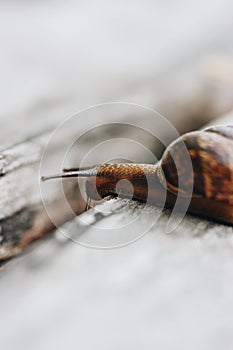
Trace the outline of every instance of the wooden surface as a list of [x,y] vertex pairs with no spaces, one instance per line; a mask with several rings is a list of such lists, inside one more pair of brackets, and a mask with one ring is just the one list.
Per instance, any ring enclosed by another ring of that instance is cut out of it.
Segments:
[[[55,216],[54,220],[62,223],[69,219],[70,215],[66,209],[62,208],[63,192],[56,182],[52,182],[47,186],[40,188],[40,175],[61,172],[61,163],[65,156],[65,152],[79,136],[81,141],[74,147],[72,155],[65,166],[76,166],[80,164],[80,160],[96,145],[103,143],[107,140],[119,137],[136,141],[134,145],[119,147],[119,143],[115,145],[118,157],[126,158],[136,162],[156,162],[149,156],[145,157],[144,149],[135,148],[138,141],[159,159],[162,149],[159,141],[144,131],[142,127],[149,129],[153,126],[155,130],[153,132],[164,140],[167,144],[177,136],[159,121],[155,122],[154,115],[148,115],[144,120],[142,117],[146,110],[139,110],[133,105],[125,109],[124,105],[117,115],[118,104],[112,106],[107,105],[104,109],[99,111],[94,109],[73,123],[69,122],[55,133],[56,137],[51,140],[56,129],[51,127],[52,121],[45,127],[43,118],[38,124],[36,134],[32,126],[32,122],[28,122],[22,130],[18,143],[10,142],[6,135],[14,135],[20,119],[8,129],[1,141],[0,164],[0,186],[1,194],[0,203],[1,207],[0,218],[1,233],[0,258],[1,262],[20,253],[33,242],[41,238],[51,231],[54,226],[47,214],[42,203],[41,190],[43,199]],[[217,96],[218,101],[222,101],[222,95],[210,87],[206,88],[206,80],[195,74],[196,70],[188,70],[185,75],[180,77],[178,73],[172,75],[177,77],[176,81],[183,87],[177,91],[175,86],[169,83],[168,77],[164,77],[162,90],[158,90],[156,106],[163,113],[171,115],[170,120],[180,133],[197,128],[210,120],[217,114],[224,111],[226,106],[220,108],[218,104],[210,104],[209,96]],[[71,180],[64,182],[64,191],[75,212],[79,213],[84,210],[85,204],[76,187],[76,182]],[[105,162],[102,151],[89,157],[89,164]],[[139,90],[138,94],[152,100],[151,92],[147,86],[147,90]],[[119,124],[113,128],[111,122],[108,126],[110,111],[114,112],[114,121]],[[108,156],[110,160],[113,156],[114,151],[107,146]],[[95,128],[88,133],[86,131],[93,128],[93,125],[106,124],[101,128]],[[124,126],[126,122],[136,126],[136,129]],[[195,85],[195,90],[189,87]],[[56,125],[56,121],[52,118],[54,125]],[[20,124],[24,122],[23,116]]]
[[[48,349],[52,347],[58,349],[66,347],[75,348],[81,345],[83,349],[103,348],[148,349],[173,349],[172,344],[179,348],[219,350],[220,347],[226,350],[231,349],[233,338],[232,326],[233,322],[233,297],[232,288],[233,268],[233,228],[216,224],[187,215],[181,225],[171,234],[164,233],[169,215],[168,211],[159,212],[158,209],[123,200],[112,200],[81,215],[76,221],[64,225],[61,229],[64,234],[68,232],[77,243],[67,238],[59,231],[42,243],[36,246],[30,253],[16,261],[15,265],[4,269],[1,275],[1,330],[1,344],[6,348],[19,348]],[[143,234],[141,238],[130,244],[116,249],[91,249],[80,245],[85,244],[108,246],[118,243],[127,243],[137,236],[136,231]],[[160,219],[155,223],[156,215]],[[113,230],[105,230],[110,226]],[[143,231],[149,227],[148,233]]]
[[[173,223],[175,228],[170,235],[166,233],[171,212],[154,207],[123,199],[112,199],[93,208],[60,226],[55,232],[48,236],[46,231],[30,240],[34,232],[29,226],[22,236],[26,238],[26,245],[15,245],[23,249],[11,251],[17,258],[5,262],[0,278],[1,288],[1,343],[3,347],[13,349],[17,343],[17,349],[31,348],[36,349],[63,348],[67,346],[74,348],[81,346],[85,349],[104,348],[165,349],[182,348],[207,350],[231,349],[233,340],[232,324],[233,320],[233,296],[232,292],[233,264],[233,228],[188,215],[184,217],[180,225],[176,226],[176,217]],[[29,245],[34,248],[25,255],[18,255]],[[231,123],[232,113],[224,117],[224,123]],[[16,228],[21,216],[13,215]],[[45,236],[48,238],[32,245],[34,241]],[[10,226],[8,234],[18,232]],[[222,119],[214,123],[223,123]],[[32,213],[26,212],[32,217]]]
[[[15,350],[80,349],[84,350],[101,349],[217,350],[232,350],[232,315],[233,245],[232,228],[189,216],[170,235],[165,232],[171,212],[125,200],[110,200],[73,219],[63,203],[68,202],[76,214],[83,212],[85,204],[74,180],[64,182],[65,199],[57,182],[45,183],[46,206],[58,226],[58,230],[47,213],[41,199],[39,181],[40,164],[45,146],[55,128],[66,118],[84,108],[110,101],[124,101],[152,108],[164,115],[181,133],[198,128],[231,110],[233,98],[232,80],[223,55],[223,61],[211,53],[231,53],[233,25],[230,0],[182,1],[176,3],[152,1],[127,3],[123,0],[94,2],[88,1],[13,1],[0,3],[0,26],[1,30],[0,87],[1,96],[0,113],[0,259],[1,263],[0,284],[0,345],[2,349]],[[150,138],[114,128],[105,128],[89,134],[65,165],[79,166],[82,158],[95,144],[114,137],[131,137],[135,140],[139,139],[157,157],[161,152],[161,145]],[[43,175],[61,170],[64,153],[78,133],[86,133],[85,117],[74,127],[63,129],[46,154]],[[112,114],[107,110],[89,117],[89,127],[112,121]],[[121,122],[143,123],[142,113],[118,113]],[[135,161],[151,161],[133,147],[128,155]],[[160,125],[156,132],[168,142],[173,140],[169,130]],[[91,161],[103,162],[102,152]],[[152,119],[146,119],[144,127],[153,126]],[[123,145],[118,150],[124,158],[126,149]]]

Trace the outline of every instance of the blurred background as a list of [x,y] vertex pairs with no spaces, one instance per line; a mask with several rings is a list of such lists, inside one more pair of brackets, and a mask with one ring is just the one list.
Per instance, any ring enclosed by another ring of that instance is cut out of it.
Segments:
[[[29,138],[49,132],[67,117],[82,109],[99,103],[122,101],[139,104],[155,109],[166,117],[181,133],[201,127],[215,118],[230,113],[233,107],[233,4],[231,0],[117,0],[85,0],[40,0],[0,0],[0,127],[1,131],[0,150],[4,150]],[[87,349],[181,349],[185,346],[189,349],[232,349],[232,313],[228,312],[232,307],[232,239],[228,235],[228,241],[219,243],[217,236],[194,241],[184,235],[178,240],[165,236],[162,231],[158,236],[150,236],[122,249],[107,252],[90,250],[75,246],[70,253],[66,250],[58,251],[43,246],[20,268],[5,272],[1,280],[0,296],[1,308],[0,344],[6,349],[61,349],[65,347]],[[37,167],[33,176],[29,176],[24,187],[25,202],[31,204],[29,197],[33,191],[33,203],[39,202],[39,193],[35,197],[34,184],[28,189],[31,178],[39,176]],[[22,200],[22,192],[15,208],[20,209],[26,204]],[[100,119],[99,114],[92,113],[93,124]],[[159,130],[170,140],[168,130]],[[53,150],[48,161],[52,170]],[[11,189],[12,201],[16,192]],[[111,118],[106,111],[106,120]],[[56,259],[52,263],[47,257]]]
[[[169,1],[136,1],[77,1],[73,0],[15,1],[0,1],[0,45],[1,49],[0,62],[0,91],[1,95],[0,120],[3,133],[1,144],[9,137],[13,137],[9,130],[9,122],[14,121],[11,130],[15,127],[18,134],[29,134],[41,130],[42,118],[44,127],[53,126],[60,121],[81,109],[97,103],[122,100],[146,105],[159,109],[159,113],[166,112],[168,118],[172,118],[175,108],[175,96],[179,94],[188,100],[186,89],[191,96],[202,91],[209,65],[214,56],[231,54],[233,25],[232,20],[232,2],[228,0],[187,1],[183,0]],[[170,109],[160,105],[162,100],[170,103]],[[183,97],[183,104],[187,103]]]

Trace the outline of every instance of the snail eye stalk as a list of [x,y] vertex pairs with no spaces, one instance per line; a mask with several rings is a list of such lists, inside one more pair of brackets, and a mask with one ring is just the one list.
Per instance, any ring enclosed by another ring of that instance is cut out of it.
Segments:
[[42,176],[40,180],[44,182],[51,179],[66,178],[71,178],[69,177],[75,178],[73,177],[81,178],[85,178],[97,176],[97,167],[95,166],[93,167],[88,167],[76,169],[66,169],[62,170],[64,171],[63,173],[46,176]]

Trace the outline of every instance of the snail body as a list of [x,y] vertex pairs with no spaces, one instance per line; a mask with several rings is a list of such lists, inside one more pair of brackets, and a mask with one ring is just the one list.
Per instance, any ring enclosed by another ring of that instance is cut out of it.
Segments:
[[[110,195],[115,196],[119,196],[157,205],[164,205],[170,209],[175,205],[178,194],[181,201],[190,195],[190,203],[188,207],[188,212],[233,225],[233,126],[217,126],[206,129],[185,134],[171,144],[165,151],[160,161],[155,164],[134,164],[130,163],[108,164],[98,165],[86,168],[74,169],[68,169],[62,174],[42,178],[42,180],[46,180],[50,178],[65,177],[87,177],[86,188],[87,197],[94,200],[98,200]],[[188,156],[184,156],[185,151]]]

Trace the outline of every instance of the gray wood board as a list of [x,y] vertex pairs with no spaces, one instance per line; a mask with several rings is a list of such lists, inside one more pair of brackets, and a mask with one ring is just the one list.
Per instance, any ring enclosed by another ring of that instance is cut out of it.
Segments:
[[[117,156],[137,162],[155,163],[156,159],[150,155],[160,156],[163,145],[154,137],[144,129],[154,131],[155,136],[160,137],[167,144],[179,134],[175,135],[170,128],[164,127],[163,119],[156,118],[153,112],[142,110],[134,105],[117,105],[105,105],[105,109],[85,114],[85,118],[77,119],[74,124],[70,120],[53,134],[50,128],[55,121],[52,117],[49,125],[45,128],[43,119],[38,121],[36,136],[31,120],[25,125],[25,129],[21,130],[20,137],[30,134],[30,138],[24,139],[17,143],[12,142],[13,138],[9,138],[11,146],[3,147],[0,154],[0,188],[1,192],[0,205],[1,209],[0,216],[0,259],[5,259],[17,252],[21,252],[22,248],[17,239],[22,237],[27,226],[27,235],[31,234],[33,240],[46,234],[46,225],[51,229],[51,225],[39,223],[40,229],[38,231],[38,216],[45,220],[43,213],[40,189],[40,166],[43,175],[61,171],[61,165],[70,146],[80,136],[79,143],[73,149],[69,157],[66,161],[66,166],[78,166],[89,151],[97,145],[109,140],[121,137],[135,142],[127,146],[122,142],[115,143]],[[170,120],[180,133],[190,129],[194,129],[208,121],[220,112],[218,103],[210,103],[210,96],[218,96],[218,101],[222,101],[222,95],[215,90],[206,88],[206,81],[200,78],[195,69],[186,71],[184,75],[179,76],[177,72],[171,76],[160,80],[157,86],[157,94],[149,85],[146,90],[142,88],[138,95],[152,101],[155,92],[157,105],[166,115],[170,115]],[[55,212],[56,207],[63,195],[62,188],[55,182],[43,186],[43,199],[54,207]],[[96,163],[101,163],[113,157],[114,151],[111,147],[106,147],[104,151],[95,153],[88,159],[89,165]],[[69,197],[74,197],[72,192],[75,183],[66,181],[64,185]],[[12,137],[19,125],[16,123],[8,126],[8,132]],[[25,224],[25,218],[29,218],[33,210],[35,219]],[[178,91],[174,84],[168,82],[173,81],[172,76],[179,86]],[[118,121],[118,125],[107,124],[110,120]],[[139,139],[144,148],[136,148]],[[124,123],[129,123],[135,127],[127,127]],[[17,223],[17,235],[10,231],[14,231]],[[19,118],[18,122],[23,122],[24,118]],[[98,128],[100,124],[106,124],[104,127]],[[61,223],[67,218],[64,214]],[[51,141],[51,135],[57,136]],[[45,147],[49,140],[49,144],[45,152]],[[77,211],[83,210],[83,204]],[[145,154],[145,148],[150,151]],[[110,114],[113,119],[109,119]]]
[[[43,350],[52,348],[61,349],[65,347],[88,349],[127,349],[131,348],[138,349],[178,349],[182,348],[208,350],[231,349],[233,340],[232,326],[233,320],[233,295],[232,291],[233,269],[233,228],[217,224],[187,215],[172,234],[166,234],[166,227],[170,212],[153,207],[126,200],[116,199],[100,205],[61,227],[54,235],[38,245],[25,256],[17,260],[16,264],[5,269],[1,275],[1,347],[8,349],[21,349],[30,348]],[[116,249],[93,249],[84,247],[83,244],[111,246],[117,242],[128,243],[134,238],[139,238],[140,230],[143,236],[132,243]],[[68,232],[72,240],[63,235]],[[108,226],[113,230],[105,230]],[[100,227],[102,232],[98,238]],[[144,232],[147,227],[149,232]]]

